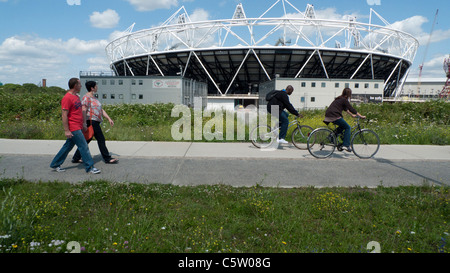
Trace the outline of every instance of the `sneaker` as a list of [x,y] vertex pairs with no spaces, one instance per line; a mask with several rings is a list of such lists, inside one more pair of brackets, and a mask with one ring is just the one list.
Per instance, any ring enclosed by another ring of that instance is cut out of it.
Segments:
[[93,166],[89,172],[88,170],[88,173],[93,174],[98,174],[102,172],[98,169],[94,167]]
[[284,139],[277,139],[277,142],[281,144],[288,144],[289,142]]
[[54,167],[54,171],[59,172],[64,172],[67,170],[59,166],[55,168]]
[[346,149],[342,149],[348,152],[352,152],[352,150],[350,146],[341,146]]

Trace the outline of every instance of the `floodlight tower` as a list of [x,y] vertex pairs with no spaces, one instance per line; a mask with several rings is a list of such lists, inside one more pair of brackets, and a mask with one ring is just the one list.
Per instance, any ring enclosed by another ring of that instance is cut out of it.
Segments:
[[450,54],[449,57],[445,59],[444,58],[444,63],[443,68],[446,74],[447,78],[446,82],[444,86],[444,87],[440,93],[440,98],[444,98],[445,97],[450,98]]

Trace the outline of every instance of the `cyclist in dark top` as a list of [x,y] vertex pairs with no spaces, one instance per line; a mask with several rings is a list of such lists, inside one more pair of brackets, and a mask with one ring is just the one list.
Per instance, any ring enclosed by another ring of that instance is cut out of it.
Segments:
[[289,143],[285,139],[287,133],[289,122],[288,113],[283,110],[286,109],[292,114],[298,117],[302,117],[298,112],[293,106],[290,102],[288,95],[290,96],[293,93],[294,89],[290,84],[286,88],[276,93],[268,103],[267,106],[268,112],[272,114],[272,105],[278,105],[279,117],[280,134],[279,135],[278,143],[285,144]]
[[353,117],[359,116],[360,118],[365,119],[366,117],[357,112],[351,105],[349,101],[353,91],[349,88],[345,88],[342,93],[342,95],[336,98],[330,105],[326,111],[325,116],[324,123],[328,124],[331,122],[338,126],[337,131],[337,135],[343,131],[344,131],[343,145],[341,146],[345,147],[348,152],[352,152],[352,149],[350,147],[351,127],[348,124],[344,119],[341,112],[345,111]]

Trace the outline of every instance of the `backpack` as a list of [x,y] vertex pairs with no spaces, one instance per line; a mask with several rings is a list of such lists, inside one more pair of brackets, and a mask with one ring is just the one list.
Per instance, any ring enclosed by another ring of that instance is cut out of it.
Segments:
[[266,101],[268,101],[272,100],[272,98],[279,92],[283,92],[281,91],[277,90],[273,90],[266,94],[266,98],[265,96]]

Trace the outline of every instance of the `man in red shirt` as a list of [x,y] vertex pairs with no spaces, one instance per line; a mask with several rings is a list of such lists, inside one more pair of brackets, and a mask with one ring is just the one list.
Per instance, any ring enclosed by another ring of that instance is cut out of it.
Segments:
[[63,98],[61,102],[62,110],[62,119],[65,135],[67,139],[63,146],[51,162],[50,167],[54,169],[58,172],[64,172],[65,170],[61,166],[74,146],[77,145],[82,157],[83,162],[85,166],[86,172],[94,174],[100,173],[100,170],[94,167],[94,163],[88,147],[88,145],[82,132],[87,130],[86,123],[86,118],[85,114],[82,110],[82,105],[78,95],[81,89],[81,84],[79,78],[73,78],[69,80],[69,87],[70,89]]

